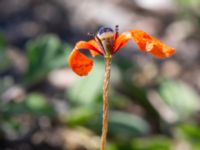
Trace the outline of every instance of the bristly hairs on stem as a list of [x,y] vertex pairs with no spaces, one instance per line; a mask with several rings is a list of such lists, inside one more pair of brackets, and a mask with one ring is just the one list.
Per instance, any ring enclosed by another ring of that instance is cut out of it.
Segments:
[[111,63],[111,55],[110,55],[106,57],[105,58],[105,76],[104,80],[103,93],[103,115],[102,128],[101,145],[101,150],[105,150],[106,146],[107,135],[108,129],[108,97],[109,87],[110,79]]

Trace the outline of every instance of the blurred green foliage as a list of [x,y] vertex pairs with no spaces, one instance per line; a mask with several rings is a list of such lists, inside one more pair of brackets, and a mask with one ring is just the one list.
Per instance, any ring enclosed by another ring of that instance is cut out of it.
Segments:
[[6,40],[2,33],[0,33],[0,71],[4,71],[10,67],[11,63],[10,59],[8,57],[6,52],[7,44]]
[[191,88],[187,85],[179,81],[166,80],[162,82],[160,86],[160,92],[161,96],[166,103],[175,113],[179,115],[180,120],[184,119],[190,116],[199,110],[199,97],[197,93]]
[[191,149],[198,150],[200,147],[200,142],[199,144],[200,138],[200,129],[199,125],[198,125],[194,123],[187,123],[179,125],[178,125],[175,131],[175,135],[177,139],[182,139],[186,143],[191,146]]
[[198,4],[199,1],[197,0],[177,0],[178,3],[182,5],[182,6],[186,8],[190,7],[195,4]]
[[29,95],[25,101],[24,99],[25,105],[24,109],[25,108],[27,108],[28,112],[32,113],[33,115],[40,116],[45,115],[49,117],[53,117],[55,114],[54,110],[53,108],[41,94],[35,93],[33,93]]
[[41,80],[44,79],[48,72],[54,69],[66,66],[66,49],[67,51],[69,49],[69,45],[63,45],[59,39],[54,35],[44,35],[46,36],[38,37],[37,39],[29,41],[26,45],[27,54],[28,68],[25,77],[25,81],[27,85],[32,84]]
[[104,71],[104,66],[103,62],[100,62],[96,61],[95,64],[94,68],[90,74],[91,75],[84,78],[79,78],[68,91],[67,95],[69,96],[70,100],[74,103],[85,105],[91,105],[96,103],[101,96],[102,92],[103,81]]
[[169,138],[158,136],[157,137],[145,138],[138,139],[133,141],[132,146],[133,149],[142,150],[170,150],[172,147],[172,142]]
[[109,133],[115,136],[119,139],[123,140],[124,139],[128,140],[130,138],[136,136],[146,135],[148,134],[150,129],[148,123],[143,119],[135,115],[127,113],[116,111],[111,111],[109,115],[110,115],[109,122]]
[[0,101],[0,114],[4,114],[0,116],[1,125],[0,123],[0,130],[10,139],[17,139],[17,138],[27,134],[31,130],[32,125],[28,126],[26,125],[27,121],[23,122],[24,121],[20,121],[23,117],[23,116],[28,119],[32,116],[34,121],[37,117],[41,117],[45,116],[52,119],[55,117],[55,111],[52,105],[47,102],[43,95],[42,95],[38,93],[31,93],[31,94],[27,96],[24,100],[17,102],[11,102],[9,103]]

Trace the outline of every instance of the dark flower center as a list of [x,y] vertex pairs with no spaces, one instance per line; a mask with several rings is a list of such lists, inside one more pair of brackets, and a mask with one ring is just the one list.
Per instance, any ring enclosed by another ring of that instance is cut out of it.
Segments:
[[98,30],[97,35],[98,40],[97,42],[99,43],[103,50],[104,51],[107,53],[112,53],[112,51],[114,43],[114,35],[115,35],[114,31],[110,28],[106,27],[102,27]]
[[107,32],[115,32],[111,29],[113,28],[105,27],[101,27],[98,31],[98,35],[100,35]]

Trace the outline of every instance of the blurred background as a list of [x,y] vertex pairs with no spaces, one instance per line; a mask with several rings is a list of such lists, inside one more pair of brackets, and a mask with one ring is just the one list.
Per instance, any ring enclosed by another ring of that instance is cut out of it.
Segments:
[[177,50],[176,54],[168,59],[157,59],[148,54],[140,53],[134,42],[130,42],[113,57],[111,82],[109,102],[110,106],[109,127],[107,150],[200,150],[200,41],[200,0],[194,0],[91,0],[0,0],[0,150],[98,150],[100,143],[102,112],[102,86],[104,74],[104,62],[102,57],[95,58],[95,65],[93,71],[86,77],[82,78],[73,73],[67,64],[67,58],[75,43],[80,40],[89,40],[87,32],[96,32],[100,26],[113,27],[119,24],[119,31],[123,32],[132,29],[141,29],[158,38]]

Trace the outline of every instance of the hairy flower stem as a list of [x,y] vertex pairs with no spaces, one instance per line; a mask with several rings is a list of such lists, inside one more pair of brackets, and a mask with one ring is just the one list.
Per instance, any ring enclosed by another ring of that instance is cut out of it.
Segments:
[[105,57],[105,76],[104,80],[103,93],[103,115],[102,128],[101,145],[101,150],[105,150],[106,144],[107,135],[108,127],[108,97],[109,87],[110,79],[111,63],[111,56],[107,57]]

